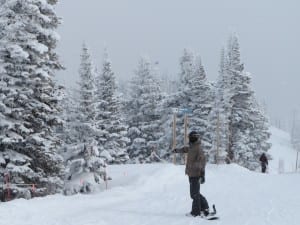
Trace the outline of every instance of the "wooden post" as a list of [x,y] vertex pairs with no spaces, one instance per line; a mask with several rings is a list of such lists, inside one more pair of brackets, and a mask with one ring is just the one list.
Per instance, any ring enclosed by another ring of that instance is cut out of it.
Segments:
[[[10,177],[9,173],[5,173],[4,177],[5,176],[4,180],[5,178],[6,190],[7,192],[5,196],[5,201],[10,201],[11,199],[10,184]],[[4,192],[5,194],[5,190],[4,188]]]
[[281,157],[279,160],[278,171],[280,173],[284,173],[284,169],[285,171],[284,166],[284,161]]
[[218,112],[217,123],[217,143],[215,144],[217,144],[216,148],[217,146],[216,153],[216,164],[219,164],[219,157],[220,151],[219,153],[220,149],[219,151],[220,139],[220,116]]
[[297,113],[295,109],[293,112],[292,130],[291,133],[291,140],[293,147],[297,150],[296,161],[296,166],[295,170],[297,173],[298,165],[298,156],[299,152],[298,145],[295,145],[294,142],[295,135],[296,123],[296,115]]
[[234,162],[235,160],[234,151],[233,153],[232,144],[233,139],[232,136],[232,121],[233,119],[231,118],[232,112],[233,109],[231,107],[231,112],[229,117],[229,121],[227,130],[228,134],[227,133],[228,137],[227,142],[228,140],[227,147],[227,163],[229,164]]
[[187,144],[187,114],[185,114],[184,119],[184,146],[188,145]]
[[[188,142],[188,133],[187,135],[188,131],[188,119],[187,114],[185,114],[184,119],[184,146],[187,146]],[[184,161],[186,165],[187,159],[187,153],[185,153],[184,156]]]
[[296,162],[296,173],[298,169],[298,157],[299,151],[297,151]]
[[[176,147],[176,117],[177,117],[176,113],[174,113],[173,118],[173,147],[172,145],[173,151]],[[176,161],[177,155],[178,154],[174,153],[173,158],[173,163],[176,164]]]

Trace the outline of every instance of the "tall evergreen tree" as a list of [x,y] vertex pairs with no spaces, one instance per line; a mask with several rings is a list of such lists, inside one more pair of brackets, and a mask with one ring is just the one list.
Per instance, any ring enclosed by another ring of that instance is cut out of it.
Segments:
[[192,111],[192,115],[190,116],[189,127],[190,130],[195,130],[200,134],[203,147],[207,152],[211,145],[211,137],[207,134],[207,130],[209,123],[208,116],[212,108],[212,103],[213,99],[212,88],[211,84],[208,82],[204,68],[201,61],[200,57],[196,58],[195,67],[194,73],[190,80],[188,84],[189,96],[190,100],[188,106]]
[[271,143],[269,143],[269,139],[271,135],[269,128],[269,120],[266,116],[262,106],[259,104],[254,95],[251,98],[251,104],[249,112],[249,120],[251,121],[252,125],[249,130],[248,139],[249,137],[248,146],[251,148],[242,157],[242,165],[252,170],[260,168],[260,163],[257,159],[261,156],[262,153],[267,153],[271,146]]
[[128,149],[130,157],[137,162],[151,162],[151,152],[156,149],[158,144],[157,142],[162,134],[159,128],[159,124],[160,116],[158,107],[162,97],[161,95],[160,86],[153,74],[152,66],[148,59],[142,58],[138,61],[138,66],[135,72],[135,75],[131,82],[131,93],[127,108],[127,115],[129,127],[128,136],[131,141]]
[[193,76],[194,72],[194,65],[195,57],[193,52],[189,49],[185,48],[181,57],[180,58],[179,62],[180,66],[179,81],[180,79],[181,84],[186,85],[190,82],[190,78]]
[[227,53],[227,58],[228,62],[226,70],[227,75],[230,82],[230,94],[231,112],[229,116],[229,135],[228,158],[232,161],[236,161],[240,149],[245,147],[244,143],[247,138],[243,136],[246,135],[247,130],[250,121],[247,117],[248,111],[250,104],[250,98],[253,93],[250,89],[250,77],[246,75],[243,71],[244,67],[240,60],[240,50],[238,40],[236,36],[232,35],[228,40]]
[[[189,129],[197,131],[201,136],[203,142],[203,146],[207,149],[210,144],[210,139],[208,135],[206,135],[206,131],[208,124],[208,115],[212,107],[211,103],[212,99],[211,85],[207,80],[205,71],[201,61],[200,57],[195,57],[193,53],[185,48],[183,55],[180,59],[180,71],[179,78],[180,82],[179,89],[178,93],[173,96],[173,105],[178,107],[180,109],[186,109],[190,110],[192,114],[189,117]],[[183,123],[183,119],[184,115],[178,114],[177,132],[178,136],[177,139],[177,143],[183,144],[184,134]]]
[[[9,175],[14,197],[39,196],[58,192],[62,186],[63,165],[61,157],[56,152],[59,142],[55,134],[54,130],[59,120],[58,116],[59,110],[58,106],[57,87],[53,79],[55,71],[62,68],[55,50],[58,38],[56,31],[60,21],[54,10],[56,0],[49,1],[39,0],[32,1],[28,0],[2,0],[0,10],[0,116],[0,168],[1,178],[5,173]],[[24,184],[35,184],[35,191],[29,186]]]
[[261,112],[258,105],[255,100],[254,93],[251,89],[250,82],[252,81],[249,73],[244,72],[244,67],[240,60],[240,50],[238,40],[236,36],[231,36],[228,42],[226,72],[230,82],[230,98],[231,112],[229,118],[229,134],[228,157],[230,161],[236,162],[253,170],[259,166],[257,159],[262,152],[266,152],[270,147],[270,145],[267,141],[270,135],[268,131],[268,123],[266,117]]
[[[80,86],[79,93],[79,103],[80,121],[89,125],[89,126],[93,126],[94,124],[93,123],[95,115],[95,95],[94,97],[95,89],[95,71],[94,67],[92,63],[91,56],[87,47],[85,44],[83,44],[81,56],[81,62],[79,71],[80,79],[79,88]],[[82,137],[86,139],[81,140],[83,141],[87,141],[85,136]]]
[[[190,50],[184,49],[183,54],[180,58],[179,86],[176,92],[168,96],[164,102],[164,118],[163,116],[164,124],[164,148],[170,150],[173,140],[172,134],[173,116],[172,108],[178,109],[180,110],[176,113],[176,145],[184,145],[184,113],[180,112],[181,109],[186,109],[192,113],[187,115],[189,119],[188,126],[188,130],[194,130],[200,133],[204,148],[207,150],[211,144],[210,136],[206,132],[208,125],[208,116],[212,107],[211,103],[212,99],[211,85],[207,80],[205,71],[202,65],[200,57],[195,57],[193,53]],[[167,150],[163,157],[168,157],[170,154]]]
[[206,133],[210,136],[211,140],[211,146],[209,154],[209,161],[213,163],[223,163],[226,161],[227,153],[226,153],[228,145],[228,121],[230,109],[229,100],[227,93],[228,87],[229,87],[227,83],[225,69],[225,52],[224,47],[221,51],[219,75],[215,84],[213,88],[213,106],[211,111],[209,115],[209,125]]
[[[191,105],[193,100],[191,94],[191,87],[193,87],[193,80],[195,76],[195,57],[192,51],[188,49],[184,49],[183,54],[180,58],[179,61],[180,70],[179,75],[179,81],[178,90],[170,96],[167,107],[169,109],[173,108],[178,109],[188,109],[192,111],[195,109]],[[179,146],[184,144],[184,114],[179,111],[176,115],[177,118],[176,123],[176,142]],[[171,124],[173,121],[172,116],[169,116],[169,120],[167,123]],[[172,113],[170,110],[167,112]],[[167,139],[171,140],[171,137]]]
[[108,57],[106,50],[105,50],[101,73],[97,79],[96,96],[97,107],[96,120],[97,127],[103,132],[99,138],[99,142],[102,150],[102,155],[105,156],[110,163],[125,163],[129,159],[128,154],[126,150],[127,144],[129,141],[127,137],[127,128],[124,121],[123,115],[121,111],[121,103],[117,91],[116,79],[113,71],[112,70],[111,62]]
[[79,88],[79,92],[75,92],[68,96],[65,105],[65,118],[66,122],[65,131],[65,146],[63,150],[63,154],[66,164],[67,170],[66,181],[64,191],[65,194],[72,194],[80,192],[89,192],[96,188],[97,184],[102,182],[106,177],[104,160],[100,155],[96,138],[101,133],[97,128],[95,124],[95,117],[96,113],[95,104],[95,83],[94,69],[89,51],[85,44],[84,44],[82,48],[80,69],[79,70],[80,79]]

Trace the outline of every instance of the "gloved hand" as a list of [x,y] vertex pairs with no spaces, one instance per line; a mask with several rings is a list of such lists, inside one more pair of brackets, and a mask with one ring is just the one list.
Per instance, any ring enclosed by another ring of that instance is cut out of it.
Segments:
[[201,171],[200,176],[200,184],[204,184],[205,182],[205,171],[203,171],[205,170]]

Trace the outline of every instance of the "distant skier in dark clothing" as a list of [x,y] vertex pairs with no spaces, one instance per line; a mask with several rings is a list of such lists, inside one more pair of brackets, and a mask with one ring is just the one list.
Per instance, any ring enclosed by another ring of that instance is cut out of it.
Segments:
[[268,162],[268,160],[264,152],[260,157],[260,159],[259,159],[261,163],[262,173],[265,173],[267,168]]
[[205,181],[205,171],[206,159],[203,151],[201,147],[198,132],[192,131],[189,135],[189,146],[187,146],[172,150],[176,153],[187,153],[187,160],[186,164],[185,173],[189,176],[190,190],[190,195],[193,200],[192,205],[192,209],[189,215],[194,216],[198,216],[202,214],[206,217],[209,213],[209,208],[208,203],[205,197],[200,194],[200,184],[203,184]]

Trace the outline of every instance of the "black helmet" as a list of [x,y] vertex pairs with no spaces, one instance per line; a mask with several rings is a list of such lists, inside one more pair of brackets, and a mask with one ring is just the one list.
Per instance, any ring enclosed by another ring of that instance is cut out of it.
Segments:
[[192,143],[196,142],[198,139],[200,135],[198,135],[200,134],[195,131],[191,131],[189,134],[189,141]]

